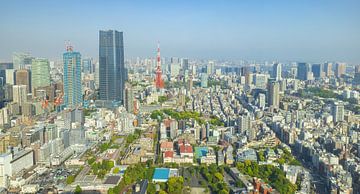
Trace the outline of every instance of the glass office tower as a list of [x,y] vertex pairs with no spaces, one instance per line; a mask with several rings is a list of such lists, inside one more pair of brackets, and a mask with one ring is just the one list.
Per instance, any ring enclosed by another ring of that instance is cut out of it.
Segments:
[[124,56],[123,32],[119,32],[114,30],[109,30],[107,31],[100,31],[99,36],[99,79],[100,99],[108,101],[116,101],[122,104],[124,103],[124,85],[125,79]]

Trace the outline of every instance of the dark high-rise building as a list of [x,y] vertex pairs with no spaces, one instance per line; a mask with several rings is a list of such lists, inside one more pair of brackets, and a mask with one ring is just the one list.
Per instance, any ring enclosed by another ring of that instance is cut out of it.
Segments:
[[133,90],[130,84],[125,88],[125,101],[124,105],[126,109],[129,113],[134,113],[134,97]]
[[360,73],[360,65],[356,65],[358,66],[355,66],[355,73]]
[[315,78],[319,78],[323,77],[323,65],[321,64],[313,64],[311,68],[312,68],[312,72]]
[[31,93],[31,75],[29,70],[25,69],[19,69],[21,70],[17,70],[15,74],[16,85],[26,85],[27,87],[27,92],[30,93]]
[[269,80],[268,85],[268,106],[270,107],[272,106],[274,108],[279,108],[280,98],[279,91],[280,93],[280,87],[278,82],[273,80]]
[[100,99],[103,100],[118,101],[124,104],[124,85],[125,79],[124,56],[123,32],[119,32],[114,30],[110,30],[106,31],[100,31],[99,36],[99,79]]
[[307,72],[310,72],[310,65],[306,63],[298,63],[297,70],[297,79],[302,80],[308,80],[308,77],[309,73]]

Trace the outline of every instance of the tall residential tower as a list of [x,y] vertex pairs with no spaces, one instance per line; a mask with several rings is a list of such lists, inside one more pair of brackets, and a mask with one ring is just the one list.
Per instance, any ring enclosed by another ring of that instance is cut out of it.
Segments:
[[64,75],[63,79],[64,85],[64,106],[70,108],[74,108],[80,106],[82,103],[82,94],[81,73],[81,56],[79,52],[74,52],[72,47],[71,46],[67,46],[66,51],[63,55],[64,69]]

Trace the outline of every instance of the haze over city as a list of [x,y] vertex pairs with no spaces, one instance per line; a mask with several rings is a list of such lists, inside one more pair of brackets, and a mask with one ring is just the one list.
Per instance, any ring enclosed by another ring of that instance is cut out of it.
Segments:
[[60,1],[40,0],[15,0],[0,2],[0,193],[41,194],[263,194],[360,194],[360,1],[350,0],[234,0],[224,1],[206,0],[136,1],[64,0]]
[[0,61],[9,61],[13,52],[29,52],[35,55],[49,58],[54,60],[62,58],[60,54],[64,49],[64,40],[70,40],[74,46],[86,56],[98,56],[98,29],[118,29],[124,32],[126,53],[127,58],[154,56],[157,41],[161,43],[163,56],[176,56],[194,58],[232,59],[294,61],[302,61],[321,62],[326,60],[331,61],[342,61],[350,63],[360,63],[360,21],[358,23],[360,2],[355,0],[338,1],[334,0],[326,0],[314,1],[310,0],[298,1],[277,0],[273,1],[219,1],[134,1],[53,1],[25,1],[15,0],[2,3],[0,17],[1,30],[0,35]]

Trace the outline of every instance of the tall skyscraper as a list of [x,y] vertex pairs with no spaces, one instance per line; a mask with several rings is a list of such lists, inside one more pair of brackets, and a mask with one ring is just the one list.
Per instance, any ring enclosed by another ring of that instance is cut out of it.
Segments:
[[313,64],[311,68],[312,70],[312,72],[315,78],[322,78],[324,74],[323,69],[323,65],[321,64]]
[[63,69],[64,73],[63,77],[64,87],[64,106],[74,108],[80,106],[82,102],[82,94],[81,73],[81,54],[78,52],[74,52],[72,47],[68,46],[66,51],[63,55],[64,68]]
[[27,101],[27,89],[26,85],[14,85],[13,88],[13,101],[19,103],[20,107],[21,106]]
[[312,74],[310,67],[310,64],[304,63],[298,63],[297,70],[297,79],[302,80],[307,80],[311,79],[312,75],[311,77],[310,73]]
[[93,60],[90,58],[85,58],[87,59],[83,59],[82,62],[82,72],[86,74],[90,74],[94,73],[95,69],[94,67]]
[[119,32],[114,30],[109,30],[107,31],[100,31],[99,36],[99,78],[100,100],[120,101],[123,105],[124,101],[124,93],[125,77],[124,56],[123,32]]
[[360,65],[356,65],[355,68],[355,73],[360,73]]
[[280,96],[279,92],[280,88],[279,83],[277,81],[273,81],[273,80],[268,82],[268,106],[270,107],[279,108]]
[[266,104],[266,98],[265,94],[261,93],[259,93],[257,101],[258,107],[262,109],[265,108]]
[[28,53],[13,53],[13,65],[14,69],[24,69],[26,65],[28,65],[32,64],[32,58],[30,54]]
[[336,63],[335,70],[335,75],[336,77],[340,77],[346,73],[346,64],[344,63]]
[[134,113],[134,97],[133,90],[130,84],[128,84],[125,89],[125,106],[126,110],[130,113]]
[[6,69],[5,72],[6,82],[5,82],[6,84],[15,85],[15,70],[13,69]]
[[207,74],[210,75],[214,74],[215,70],[215,62],[213,61],[209,61],[207,65]]
[[251,129],[251,120],[250,116],[247,115],[243,115],[239,117],[238,120],[239,132],[242,133],[247,131]]
[[170,68],[171,77],[177,77],[179,75],[180,71],[180,63],[171,63]]
[[203,88],[207,88],[208,86],[208,75],[205,73],[201,73],[201,87]]
[[260,74],[256,73],[255,75],[254,73],[254,83],[257,88],[261,88],[266,89],[267,82],[268,76],[267,74]]
[[332,106],[332,111],[333,121],[335,124],[339,122],[344,121],[344,105],[340,102],[334,102],[334,104]]
[[42,87],[49,86],[50,84],[50,70],[49,63],[48,59],[41,58],[37,58],[32,61],[32,69],[31,80],[32,90],[33,94],[35,94],[37,88]]
[[26,69],[20,69],[22,70],[17,70],[15,74],[16,85],[26,85],[27,87],[27,93],[31,93],[31,80],[30,71]]
[[274,63],[273,66],[273,77],[276,81],[280,81],[282,78],[281,73],[282,75],[282,68],[280,63]]
[[188,89],[187,87],[188,91],[188,94],[191,95],[192,95],[193,91],[193,75],[191,74],[189,75],[188,84]]
[[332,63],[327,62],[325,63],[324,64],[324,71],[326,76],[329,77],[333,75],[332,67]]
[[181,66],[183,70],[188,70],[189,68],[189,62],[187,58],[182,58],[181,61]]

